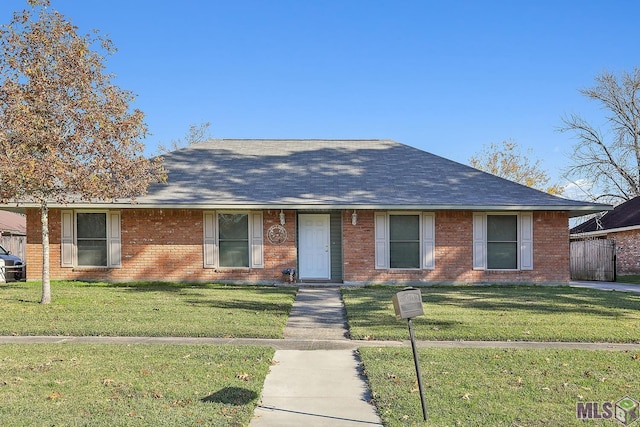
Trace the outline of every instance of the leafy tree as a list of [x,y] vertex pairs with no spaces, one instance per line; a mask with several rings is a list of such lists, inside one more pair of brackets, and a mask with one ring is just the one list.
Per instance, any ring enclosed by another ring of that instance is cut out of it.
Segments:
[[640,69],[636,67],[631,73],[624,72],[618,77],[606,70],[595,78],[596,86],[584,89],[579,92],[591,101],[596,101],[605,112],[604,130],[599,126],[588,123],[583,117],[573,114],[563,118],[564,126],[559,130],[574,132],[578,141],[575,145],[572,159],[574,164],[569,168],[567,176],[579,179],[586,179],[601,192],[598,196],[592,196],[595,200],[620,201],[630,200],[640,194]]
[[30,8],[14,13],[10,23],[0,27],[0,196],[4,202],[27,202],[39,204],[41,213],[43,262],[42,271],[42,304],[50,303],[48,204],[53,202],[64,203],[80,200],[106,200],[134,198],[144,193],[150,183],[167,179],[160,158],[151,160],[144,157],[142,139],[146,133],[143,113],[129,105],[134,99],[133,94],[112,84],[110,75],[105,73],[105,56],[115,52],[112,42],[95,31],[89,35],[79,35],[75,26],[61,14],[49,9],[50,0],[28,0]]
[[204,123],[190,125],[189,130],[184,139],[172,140],[170,144],[167,146],[161,143],[158,146],[158,153],[159,155],[168,153],[172,151],[205,141],[211,138],[209,131],[210,122],[202,122]]
[[470,158],[469,162],[472,167],[521,184],[530,187],[538,189],[554,195],[560,195],[564,191],[563,187],[557,184],[548,185],[551,179],[545,171],[540,167],[540,160],[533,161],[525,154],[523,154],[517,143],[512,141],[503,141],[501,144],[493,143],[488,146],[485,145],[481,151]]

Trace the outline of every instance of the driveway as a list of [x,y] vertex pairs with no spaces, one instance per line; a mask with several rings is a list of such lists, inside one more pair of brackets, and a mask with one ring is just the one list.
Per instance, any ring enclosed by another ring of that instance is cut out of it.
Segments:
[[628,284],[616,282],[583,281],[572,281],[568,284],[573,287],[588,288],[604,290],[608,290],[624,292],[631,292],[640,293],[640,285],[634,284]]

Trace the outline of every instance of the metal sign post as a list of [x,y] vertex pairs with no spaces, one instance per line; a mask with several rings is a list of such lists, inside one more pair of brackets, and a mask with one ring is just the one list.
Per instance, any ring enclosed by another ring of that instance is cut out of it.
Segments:
[[412,324],[412,320],[410,317],[408,320],[408,325],[413,354],[418,383],[424,420],[427,421],[428,417],[423,388],[421,377],[421,373],[418,358],[413,328]]
[[412,318],[420,315],[424,315],[420,290],[415,288],[406,288],[402,291],[397,293],[392,299],[396,316],[398,320],[407,318],[408,322],[408,326],[413,355],[417,377],[419,389],[424,420],[427,421],[428,417],[427,412],[422,383],[419,363],[415,341],[415,337],[412,322]]

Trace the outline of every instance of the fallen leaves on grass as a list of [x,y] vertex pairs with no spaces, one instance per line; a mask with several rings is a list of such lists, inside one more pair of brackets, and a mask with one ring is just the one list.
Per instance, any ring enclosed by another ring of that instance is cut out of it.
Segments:
[[248,382],[251,378],[251,376],[249,374],[245,373],[241,373],[236,375],[236,378],[246,382],[247,380]]
[[58,392],[52,392],[47,398],[47,400],[51,401],[59,399],[62,397],[62,394]]
[[193,402],[194,401],[190,398],[186,398],[188,399],[180,399],[172,401],[172,406],[175,407],[186,407],[192,404]]

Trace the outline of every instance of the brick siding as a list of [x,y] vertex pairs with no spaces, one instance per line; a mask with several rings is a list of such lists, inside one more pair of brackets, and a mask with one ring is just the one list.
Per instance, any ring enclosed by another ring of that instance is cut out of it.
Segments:
[[[121,268],[62,268],[60,258],[61,214],[59,209],[51,209],[49,214],[50,232],[50,270],[52,279],[126,281],[136,280],[153,281],[231,281],[279,283],[282,278],[281,270],[288,267],[296,267],[297,254],[296,239],[296,210],[285,211],[288,240],[281,244],[272,244],[267,238],[267,232],[271,226],[279,224],[279,210],[263,210],[263,224],[265,269],[244,268],[203,268],[203,214],[201,210],[179,209],[121,209]],[[569,278],[569,238],[567,212],[534,212],[534,271],[473,271],[472,266],[472,211],[437,211],[435,225],[435,253],[436,261],[434,270],[406,271],[374,270],[374,211],[358,211],[357,225],[351,225],[351,210],[343,212],[343,278],[345,282],[393,282],[567,282]],[[27,209],[27,278],[34,281],[41,278],[42,254],[40,216],[38,209]]]
[[435,270],[374,270],[374,211],[358,211],[358,225],[351,226],[348,212],[344,213],[343,223],[348,225],[343,228],[344,252],[344,281],[351,282],[401,283],[406,282],[459,282],[463,283],[478,282],[552,282],[561,283],[568,282],[570,274],[568,216],[566,212],[534,212],[534,269],[529,271],[492,271],[472,270],[472,238],[473,232],[472,211],[437,211],[435,222]]
[[635,230],[622,231],[608,234],[607,238],[615,240],[616,250],[616,273],[619,275],[635,275],[640,274],[640,229]]

